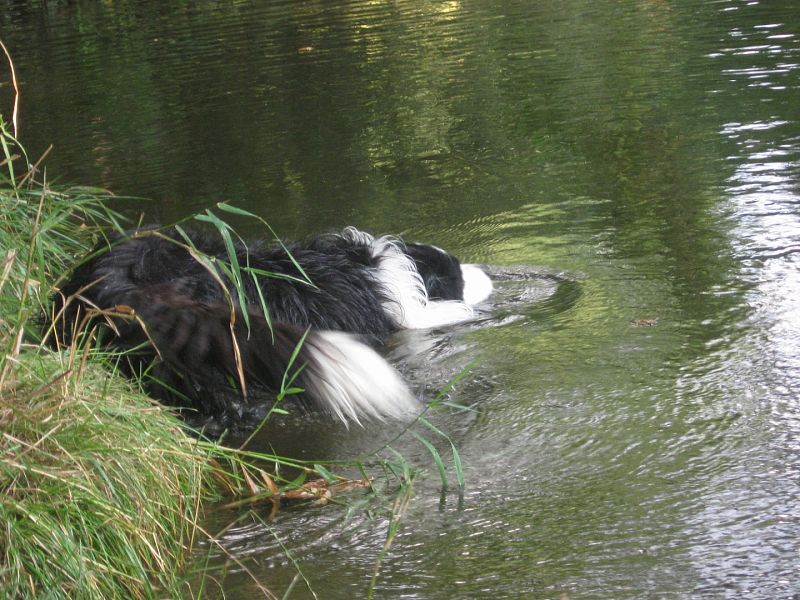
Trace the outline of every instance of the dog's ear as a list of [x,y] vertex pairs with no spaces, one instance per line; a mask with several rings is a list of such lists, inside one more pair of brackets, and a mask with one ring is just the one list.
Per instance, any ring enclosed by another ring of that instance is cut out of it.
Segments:
[[410,243],[405,245],[405,252],[413,261],[424,283],[429,299],[434,300],[463,300],[464,282],[459,260],[454,256],[435,246],[423,244]]

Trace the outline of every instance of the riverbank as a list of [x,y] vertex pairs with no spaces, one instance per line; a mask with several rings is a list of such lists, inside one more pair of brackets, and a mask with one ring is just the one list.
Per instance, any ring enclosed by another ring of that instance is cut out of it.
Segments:
[[180,595],[180,571],[196,535],[201,502],[213,496],[212,463],[176,417],[138,392],[130,382],[110,376],[102,355],[83,347],[54,352],[40,347],[40,316],[46,308],[53,283],[86,248],[97,229],[116,225],[116,215],[107,208],[109,195],[99,190],[75,189],[59,193],[15,168],[24,163],[12,153],[23,154],[4,131],[3,148],[5,153],[0,183],[0,343],[0,512],[0,587],[7,598],[142,598]]

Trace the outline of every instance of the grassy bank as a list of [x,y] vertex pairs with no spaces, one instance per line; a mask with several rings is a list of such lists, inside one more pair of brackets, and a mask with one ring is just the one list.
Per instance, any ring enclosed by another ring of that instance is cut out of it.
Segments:
[[115,225],[117,217],[107,209],[107,195],[97,190],[75,189],[64,192],[52,191],[24,168],[24,155],[4,128],[2,132],[2,170],[0,177],[0,445],[0,589],[6,598],[142,598],[180,595],[178,576],[186,548],[191,545],[200,500],[210,494],[211,463],[175,417],[145,397],[122,378],[110,377],[101,357],[89,351],[51,352],[38,347],[39,320],[55,281],[85,249],[96,229]]
[[[275,511],[281,502],[323,499],[335,492],[365,485],[366,481],[343,481],[322,467],[261,453],[232,449],[192,436],[173,413],[145,396],[134,383],[113,374],[113,358],[87,344],[55,351],[41,345],[43,318],[57,282],[88,249],[101,231],[120,227],[117,215],[108,208],[119,201],[101,190],[78,188],[56,191],[21,168],[28,162],[0,122],[0,343],[0,597],[6,598],[99,598],[176,598],[196,593],[186,587],[182,570],[196,539],[209,539],[197,523],[204,504],[223,497],[228,505],[246,508],[265,502]],[[289,467],[292,481],[281,479],[278,467]]]
[[51,357],[21,356],[0,391],[0,430],[2,437],[0,520],[4,525],[0,541],[0,586],[10,598],[53,597],[132,598],[136,597],[177,596],[177,575],[194,531],[199,499],[203,496],[208,462],[169,414],[132,391],[123,380],[110,380],[105,370],[89,364],[77,378]]

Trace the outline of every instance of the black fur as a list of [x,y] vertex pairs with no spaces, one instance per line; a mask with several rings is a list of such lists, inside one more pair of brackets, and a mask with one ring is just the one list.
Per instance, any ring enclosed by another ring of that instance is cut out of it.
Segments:
[[463,300],[464,282],[459,262],[457,258],[433,246],[424,244],[409,243],[404,245],[406,253],[412,258],[425,286],[430,300]]

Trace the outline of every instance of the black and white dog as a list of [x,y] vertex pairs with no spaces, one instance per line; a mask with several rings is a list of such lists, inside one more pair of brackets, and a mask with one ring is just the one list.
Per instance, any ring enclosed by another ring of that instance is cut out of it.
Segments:
[[[305,401],[344,421],[397,418],[414,413],[419,406],[400,375],[367,344],[381,344],[397,329],[435,327],[471,319],[474,306],[492,292],[491,279],[477,266],[460,264],[456,258],[435,246],[405,243],[390,237],[376,238],[353,228],[293,245],[235,244],[236,261],[229,261],[230,248],[218,237],[192,233],[188,241],[173,229],[144,228],[124,236],[118,234],[100,243],[75,271],[53,299],[52,336],[58,345],[68,344],[94,325],[100,325],[107,346],[128,351],[126,369],[148,375],[150,394],[174,404],[192,407],[204,414],[239,414],[248,389],[257,388],[274,393],[286,384],[286,370],[297,347],[294,371],[304,364],[292,386],[303,388]],[[239,292],[232,280],[240,279]]]

